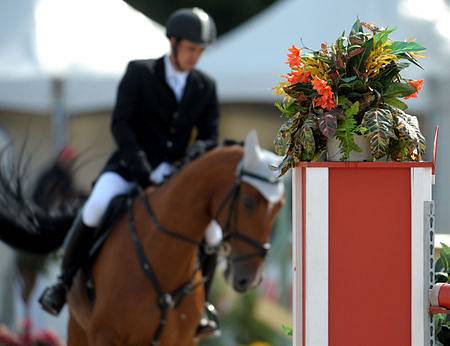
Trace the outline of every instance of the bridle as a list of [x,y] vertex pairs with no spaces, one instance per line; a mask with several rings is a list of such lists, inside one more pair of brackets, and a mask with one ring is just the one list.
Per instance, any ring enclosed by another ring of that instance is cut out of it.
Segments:
[[[229,202],[228,214],[223,228],[224,232],[223,240],[221,244],[219,244],[219,248],[225,249],[224,251],[228,261],[237,262],[249,260],[255,257],[265,258],[271,247],[270,242],[261,243],[251,238],[239,231],[237,227],[238,215],[238,204],[241,193],[241,188],[242,178],[246,176],[257,179],[266,183],[274,184],[278,184],[278,180],[272,180],[267,178],[245,170],[242,168],[239,170],[234,183],[231,189],[222,202],[215,214],[215,219],[217,220],[224,209],[225,205]],[[239,256],[232,257],[229,242],[233,239],[240,241],[255,249],[255,252]]]
[[[133,194],[127,197],[128,224],[130,233],[139,261],[140,266],[143,272],[152,285],[157,294],[157,301],[161,314],[159,324],[154,334],[150,345],[154,346],[158,345],[165,325],[167,321],[168,309],[176,309],[182,302],[184,298],[205,282],[203,278],[200,282],[194,282],[197,272],[201,270],[200,264],[197,265],[189,280],[181,285],[174,292],[164,292],[153,268],[138,237],[133,214]],[[222,248],[226,247],[230,248],[229,241],[233,239],[241,241],[254,248],[255,252],[247,254],[241,256],[231,257],[231,251],[228,251],[227,260],[235,262],[248,260],[256,257],[260,257],[264,258],[270,248],[270,243],[261,243],[247,236],[238,230],[236,226],[238,217],[238,203],[241,192],[241,185],[243,176],[248,176],[268,183],[277,184],[276,182],[240,168],[233,185],[230,190],[226,195],[215,214],[216,220],[229,202],[228,213],[224,228],[224,235],[223,242],[214,250],[218,252]],[[142,199],[147,213],[150,219],[158,231],[182,242],[199,247],[203,245],[202,243],[170,230],[160,224],[152,208],[147,195],[140,187],[138,196]]]

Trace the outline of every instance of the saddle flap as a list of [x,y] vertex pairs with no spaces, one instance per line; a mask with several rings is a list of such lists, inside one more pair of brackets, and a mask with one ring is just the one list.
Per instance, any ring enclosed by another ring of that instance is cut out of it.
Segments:
[[89,252],[89,264],[93,264],[94,261],[100,249],[105,241],[108,237],[115,223],[117,223],[125,211],[126,209],[126,202],[130,195],[125,194],[119,195],[112,199],[103,217],[99,226],[95,230],[93,244]]

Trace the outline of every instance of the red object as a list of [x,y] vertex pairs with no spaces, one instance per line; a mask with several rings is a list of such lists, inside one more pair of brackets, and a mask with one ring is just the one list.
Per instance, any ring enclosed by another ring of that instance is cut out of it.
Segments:
[[429,332],[427,321],[427,300],[424,294],[424,261],[426,257],[424,250],[424,201],[431,201],[431,162],[301,162],[295,169],[293,177],[294,185],[294,264],[296,269],[294,273],[294,346],[339,346],[422,345]]
[[450,309],[450,284],[444,283],[438,283],[433,286],[429,293],[431,306],[445,308]]
[[64,146],[59,155],[59,158],[64,161],[72,161],[76,156],[76,151],[71,147],[67,145],[65,146]]
[[445,308],[439,307],[435,307],[431,306],[429,309],[430,314],[450,314],[450,310],[449,310]]
[[[404,317],[411,315],[411,292],[404,287],[410,287],[411,267],[410,262],[411,256],[410,217],[403,217],[410,214],[410,169],[348,169],[330,168],[329,195],[329,213],[330,231],[329,235],[330,277],[329,299],[330,345],[355,345],[364,341],[366,345],[382,345],[388,339],[391,345],[410,345],[410,319]],[[352,335],[353,341],[348,341],[348,326],[352,326]],[[373,333],[374,328],[384,333]]]

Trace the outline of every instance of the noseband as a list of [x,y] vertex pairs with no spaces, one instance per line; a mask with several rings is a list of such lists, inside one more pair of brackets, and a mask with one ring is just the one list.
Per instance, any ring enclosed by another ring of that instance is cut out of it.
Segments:
[[228,201],[230,204],[224,228],[224,237],[221,246],[230,250],[229,241],[233,239],[240,241],[250,246],[255,249],[255,252],[249,253],[244,255],[232,257],[229,250],[226,251],[228,260],[235,262],[245,261],[257,257],[265,258],[271,247],[270,242],[261,243],[251,238],[239,231],[237,227],[238,213],[238,203],[241,192],[242,177],[246,176],[257,179],[270,184],[277,184],[278,182],[242,169],[240,169],[235,181],[230,191],[226,196],[216,213],[215,219],[217,220]]

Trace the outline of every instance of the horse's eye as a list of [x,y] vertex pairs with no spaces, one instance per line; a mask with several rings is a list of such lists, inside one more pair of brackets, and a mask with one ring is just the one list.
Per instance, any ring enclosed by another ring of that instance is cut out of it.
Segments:
[[243,199],[243,203],[246,209],[252,210],[251,211],[256,209],[258,202],[256,199],[248,196],[244,196]]

